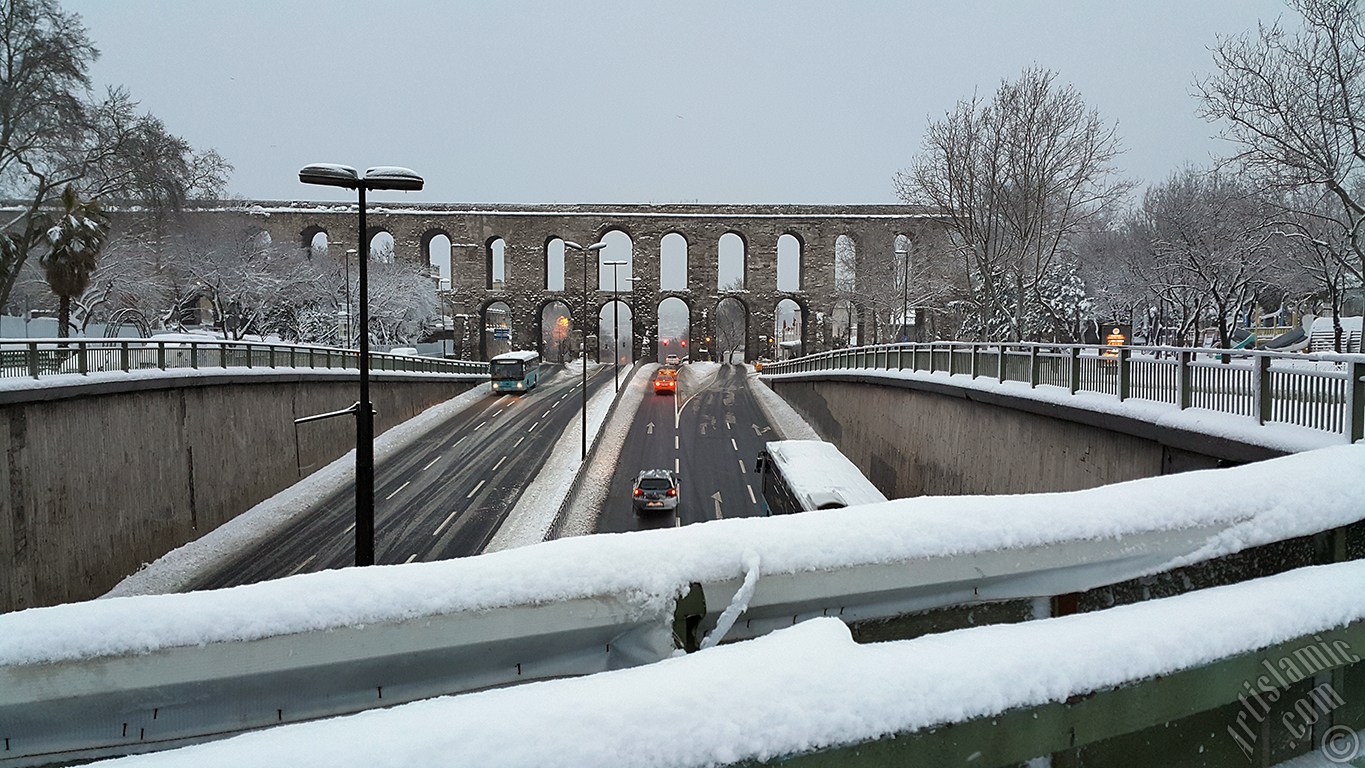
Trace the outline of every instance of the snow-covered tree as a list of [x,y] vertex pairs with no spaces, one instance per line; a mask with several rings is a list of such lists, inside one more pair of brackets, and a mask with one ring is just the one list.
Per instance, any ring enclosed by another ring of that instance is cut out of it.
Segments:
[[1240,148],[1234,159],[1265,185],[1288,190],[1316,189],[1332,201],[1324,205],[1322,195],[1307,195],[1310,207],[1303,212],[1320,218],[1320,223],[1338,231],[1330,237],[1346,247],[1335,251],[1346,273],[1358,284],[1365,279],[1365,22],[1359,0],[1289,0],[1302,19],[1302,28],[1294,32],[1278,23],[1260,26],[1255,32],[1223,40],[1212,50],[1218,72],[1198,85],[1206,118],[1226,125],[1226,136]]
[[1049,326],[1049,297],[1055,296],[1071,271],[1063,264],[1070,240],[1124,197],[1130,185],[1118,178],[1114,162],[1121,150],[1114,127],[1105,124],[1074,87],[1060,85],[1054,72],[1030,67],[1015,82],[1003,82],[989,101],[977,96],[959,102],[953,111],[928,126],[922,151],[910,168],[895,175],[898,193],[905,202],[930,206],[946,223],[952,242],[970,274],[971,297],[980,332],[993,339],[1023,339],[1033,329]]
[[48,284],[59,301],[58,337],[70,336],[71,312],[71,300],[81,295],[87,288],[98,261],[100,252],[108,236],[109,221],[98,203],[81,200],[73,187],[67,186],[61,194],[62,209],[46,230],[47,251],[41,258],[41,264]]
[[90,92],[89,67],[98,55],[77,15],[63,12],[56,0],[8,0],[0,5],[0,153],[0,194],[22,202],[18,210],[0,222],[0,229],[9,234],[0,250],[0,306],[5,306],[31,255],[41,257],[48,250],[46,214],[59,204],[60,191],[70,185],[87,200],[135,202],[154,207],[174,206],[188,198],[218,194],[230,168],[215,152],[197,153],[150,115],[141,114],[126,92],[115,88],[99,98]]

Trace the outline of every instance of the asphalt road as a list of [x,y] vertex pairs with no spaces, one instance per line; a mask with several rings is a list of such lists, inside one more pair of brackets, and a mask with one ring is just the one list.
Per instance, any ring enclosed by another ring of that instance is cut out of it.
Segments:
[[[537,388],[523,395],[491,395],[376,466],[375,495],[375,547],[377,564],[440,560],[476,554],[482,550],[542,465],[567,426],[580,417],[581,389],[578,376],[548,368]],[[271,540],[241,554],[223,568],[194,584],[195,589],[226,587],[354,564],[354,486],[347,486]],[[609,366],[589,372],[588,396],[612,379]]]
[[[723,365],[707,376],[686,375],[681,378],[677,395],[655,395],[648,390],[627,436],[597,529],[604,533],[688,524],[727,517],[760,515],[758,478],[753,473],[754,459],[772,435],[771,428],[748,390],[748,368],[738,365]],[[681,494],[677,514],[652,512],[636,515],[631,504],[632,483],[639,470],[664,467],[680,473]]]

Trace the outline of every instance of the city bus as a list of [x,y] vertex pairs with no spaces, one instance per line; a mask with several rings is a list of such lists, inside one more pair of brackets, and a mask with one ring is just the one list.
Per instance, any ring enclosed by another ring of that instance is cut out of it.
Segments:
[[515,351],[496,356],[488,361],[492,392],[523,392],[532,388],[538,383],[540,368],[540,355],[533,351]]
[[756,470],[760,477],[762,490],[760,501],[764,515],[786,514],[821,509],[831,509],[887,501],[886,497],[831,443],[815,440],[785,440],[768,442],[757,459]]

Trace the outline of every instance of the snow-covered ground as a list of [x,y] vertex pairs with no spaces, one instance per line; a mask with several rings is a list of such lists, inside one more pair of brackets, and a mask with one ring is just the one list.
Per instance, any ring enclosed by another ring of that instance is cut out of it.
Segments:
[[836,745],[853,743],[1043,704],[1172,673],[1365,620],[1365,563],[1357,561],[1294,571],[1269,578],[1096,612],[1018,624],[978,627],[902,641],[858,645],[838,618],[817,618],[758,639],[620,671],[441,698],[339,718],[282,727],[164,753],[124,758],[105,763],[111,767],[284,765],[373,766],[707,766],[771,758]]

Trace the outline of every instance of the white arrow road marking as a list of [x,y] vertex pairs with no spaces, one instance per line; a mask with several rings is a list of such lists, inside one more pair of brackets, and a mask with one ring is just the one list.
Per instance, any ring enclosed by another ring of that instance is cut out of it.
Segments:
[[716,519],[722,519],[722,498],[720,492],[718,491],[711,496],[714,503],[714,513]]
[[757,436],[761,436],[768,431],[770,431],[771,427],[764,427],[761,431],[756,424],[751,424]]
[[654,426],[655,426],[653,422],[649,422],[646,426],[646,430],[647,434],[652,434],[654,430]]

